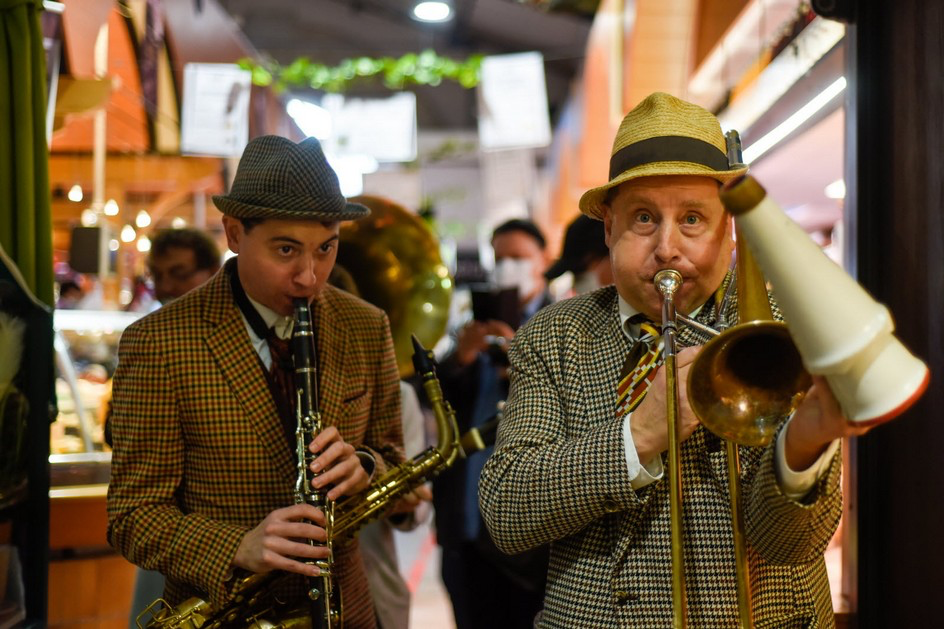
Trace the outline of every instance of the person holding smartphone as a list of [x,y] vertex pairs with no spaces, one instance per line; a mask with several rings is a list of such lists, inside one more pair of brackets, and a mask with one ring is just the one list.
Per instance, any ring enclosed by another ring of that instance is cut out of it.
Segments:
[[[480,472],[492,449],[488,447],[458,461],[435,480],[433,494],[438,542],[442,548],[442,577],[451,599],[458,629],[498,626],[507,627],[531,627],[532,619],[542,604],[547,563],[547,549],[541,549],[514,556],[505,555],[496,548],[483,524],[478,507],[477,485]],[[540,229],[530,220],[514,219],[497,226],[491,240],[496,262],[493,278],[499,289],[515,287],[517,295],[510,304],[502,300],[503,290],[486,294],[474,302],[475,318],[459,330],[454,351],[442,361],[438,374],[446,397],[455,408],[460,434],[493,421],[508,392],[506,349],[518,326],[551,301],[544,275],[549,263],[545,238]]]

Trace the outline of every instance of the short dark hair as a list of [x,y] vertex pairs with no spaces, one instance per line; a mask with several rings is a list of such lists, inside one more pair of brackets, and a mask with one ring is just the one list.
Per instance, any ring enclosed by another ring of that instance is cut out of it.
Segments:
[[167,228],[159,231],[152,240],[149,259],[164,255],[171,249],[177,248],[193,250],[196,264],[198,270],[215,270],[219,268],[221,263],[221,255],[215,241],[204,231],[193,228]]
[[[269,218],[253,217],[240,217],[239,220],[243,227],[245,233],[247,233],[256,226],[268,220],[274,220]],[[332,220],[317,220],[323,225],[332,225],[340,221]]]
[[239,220],[243,227],[245,233],[247,233],[256,226],[260,224],[266,220],[265,218],[253,217],[254,218],[241,217]]
[[532,237],[538,243],[541,250],[546,249],[546,240],[542,232],[534,222],[526,219],[511,219],[501,224],[495,228],[492,234],[492,239],[500,235],[516,231],[524,233]]

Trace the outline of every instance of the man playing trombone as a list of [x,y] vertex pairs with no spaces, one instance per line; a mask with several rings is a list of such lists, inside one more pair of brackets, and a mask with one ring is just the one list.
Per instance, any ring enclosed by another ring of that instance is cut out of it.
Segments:
[[[659,334],[664,299],[652,282],[657,272],[673,268],[682,278],[674,299],[676,311],[709,328],[736,322],[736,300],[723,298],[732,279],[733,225],[719,198],[720,185],[745,173],[744,165],[728,163],[724,136],[716,118],[702,108],[658,92],[645,99],[624,118],[614,143],[608,184],[585,192],[580,202],[581,212],[604,223],[616,284],[543,309],[516,335],[510,351],[511,387],[495,450],[480,478],[480,504],[491,535],[500,549],[514,554],[549,542],[552,546],[544,608],[537,621],[539,627],[666,627],[674,624],[669,471],[662,458],[670,447],[666,415],[666,369],[660,367],[663,349]],[[849,425],[823,378],[816,378],[791,417],[778,421],[776,436],[764,447],[739,447],[743,522],[751,577],[753,623],[769,627],[833,627],[833,611],[823,554],[841,516],[839,439],[865,431]],[[684,492],[684,563],[687,615],[694,627],[739,626],[738,592],[725,451],[719,439],[702,426],[690,406],[686,383],[691,364],[710,334],[680,321],[677,334],[679,472]]]

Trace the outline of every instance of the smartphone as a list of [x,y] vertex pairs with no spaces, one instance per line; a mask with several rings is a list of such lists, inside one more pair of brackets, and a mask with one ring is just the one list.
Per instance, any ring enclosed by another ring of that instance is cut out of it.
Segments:
[[471,291],[472,310],[474,319],[479,321],[498,320],[505,322],[513,329],[517,329],[521,321],[521,312],[519,303],[517,286],[501,289],[485,285],[483,286],[472,286]]

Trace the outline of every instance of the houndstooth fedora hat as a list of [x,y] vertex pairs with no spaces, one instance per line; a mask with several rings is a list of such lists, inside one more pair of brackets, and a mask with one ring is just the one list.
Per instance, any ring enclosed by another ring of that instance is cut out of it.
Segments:
[[609,183],[589,190],[582,195],[579,205],[581,211],[592,218],[601,219],[607,191],[627,181],[642,177],[662,175],[694,175],[711,177],[723,183],[747,172],[747,166],[732,168],[728,162],[725,137],[716,117],[705,109],[665,93],[657,92],[647,97],[625,116],[617,132],[610,159]]
[[238,218],[309,219],[323,221],[337,221],[357,219],[368,215],[371,211],[363,205],[348,202],[341,193],[337,176],[328,163],[318,139],[309,138],[297,144],[286,138],[269,135],[255,138],[248,143],[243,153],[229,194],[212,196],[213,201],[223,214]]

